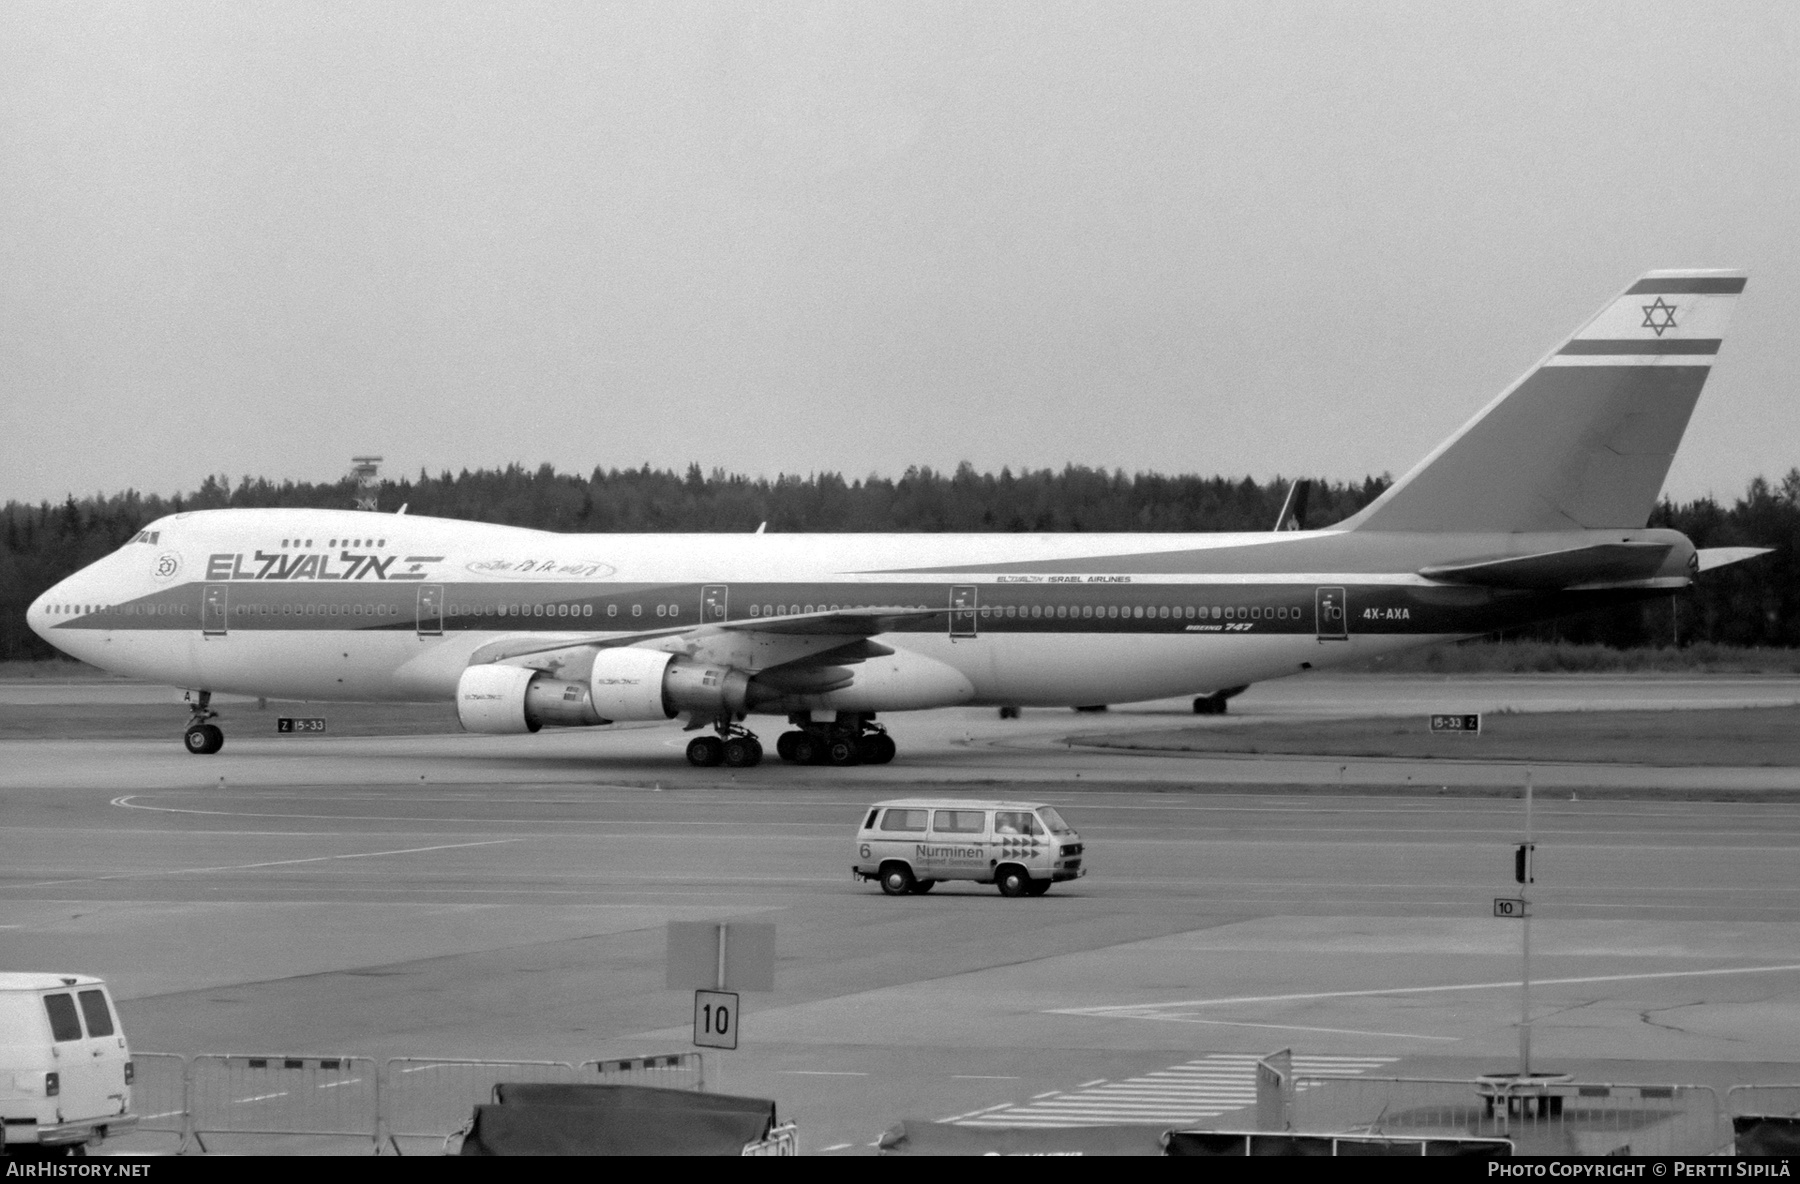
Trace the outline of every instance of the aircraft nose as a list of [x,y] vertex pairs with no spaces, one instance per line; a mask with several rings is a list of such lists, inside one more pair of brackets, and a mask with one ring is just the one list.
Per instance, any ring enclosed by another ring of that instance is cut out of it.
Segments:
[[43,640],[50,641],[49,605],[57,600],[63,585],[59,583],[39,596],[27,609],[26,618],[28,627]]

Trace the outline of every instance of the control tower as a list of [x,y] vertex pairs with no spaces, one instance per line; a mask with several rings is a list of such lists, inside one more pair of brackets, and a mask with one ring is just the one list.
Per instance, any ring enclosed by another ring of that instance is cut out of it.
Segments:
[[378,474],[379,466],[384,458],[380,456],[353,456],[349,475],[358,488],[354,507],[359,510],[376,511],[380,480]]

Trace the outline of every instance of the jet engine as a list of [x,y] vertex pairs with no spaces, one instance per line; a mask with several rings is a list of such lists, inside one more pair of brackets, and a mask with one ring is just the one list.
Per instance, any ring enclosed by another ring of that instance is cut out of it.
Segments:
[[697,661],[660,651],[626,647],[600,650],[595,657],[589,680],[594,708],[610,720],[655,720],[671,718],[684,711],[722,715],[742,713],[747,705],[749,673],[733,667]]
[[457,713],[465,731],[489,733],[533,733],[545,726],[593,726],[621,720],[664,720],[689,710],[704,715],[736,715],[746,710],[750,674],[732,667],[701,662],[660,651],[632,648],[598,650],[587,681],[566,681],[529,667],[493,664],[472,666],[462,671],[457,688]]
[[610,722],[594,710],[587,684],[558,680],[533,668],[501,665],[480,665],[467,668],[458,679],[457,708],[460,722],[467,731],[489,733],[537,732],[543,726],[574,726],[595,725]]

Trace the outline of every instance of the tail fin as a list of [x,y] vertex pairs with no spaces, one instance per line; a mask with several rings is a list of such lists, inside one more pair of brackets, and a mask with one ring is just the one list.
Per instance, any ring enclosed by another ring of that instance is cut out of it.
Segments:
[[1747,279],[1738,271],[1664,270],[1646,274],[1361,512],[1343,523],[1345,529],[1440,532],[1503,532],[1644,527]]
[[1292,482],[1286,496],[1273,529],[1277,532],[1303,530],[1311,484],[1311,479],[1297,479]]

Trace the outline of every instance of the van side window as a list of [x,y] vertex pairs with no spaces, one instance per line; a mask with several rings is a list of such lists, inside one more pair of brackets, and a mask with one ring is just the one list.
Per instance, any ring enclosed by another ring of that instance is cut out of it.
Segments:
[[878,809],[872,809],[869,813],[863,824],[862,829],[866,830],[873,829],[878,812]]
[[986,831],[986,811],[974,810],[939,810],[934,813],[933,829],[940,833],[979,834]]
[[883,816],[880,826],[881,831],[912,832],[922,832],[926,830],[927,811],[923,809],[888,809]]
[[99,1037],[114,1035],[114,1026],[104,993],[98,989],[89,989],[78,992],[82,1015],[85,1020],[89,1037]]
[[51,1025],[53,1040],[57,1042],[80,1040],[83,1035],[72,996],[66,993],[44,995],[44,1004]]
[[1036,835],[1040,836],[1045,832],[1037,820],[1029,811],[1000,811],[996,813],[995,830],[997,834]]

